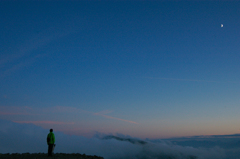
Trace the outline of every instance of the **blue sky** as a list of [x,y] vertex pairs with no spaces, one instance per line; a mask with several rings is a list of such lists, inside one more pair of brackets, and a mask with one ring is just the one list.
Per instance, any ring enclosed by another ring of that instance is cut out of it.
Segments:
[[69,134],[92,136],[97,132],[104,133],[118,133],[143,138],[161,138],[198,135],[219,135],[240,133],[240,128],[238,122],[240,118],[238,113],[240,109],[239,92],[240,28],[240,1],[57,1],[0,1],[1,24],[0,51],[0,118],[22,123],[33,123],[47,129],[51,128]]

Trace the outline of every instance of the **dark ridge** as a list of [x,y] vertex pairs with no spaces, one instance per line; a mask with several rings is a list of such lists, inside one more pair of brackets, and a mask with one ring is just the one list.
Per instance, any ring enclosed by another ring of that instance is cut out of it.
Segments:
[[18,153],[14,153],[10,154],[8,153],[6,154],[0,154],[0,159],[51,159],[49,158],[56,159],[104,159],[103,157],[95,156],[96,155],[92,156],[83,154],[75,153],[70,154],[62,153],[57,153],[52,156],[53,157],[47,157],[49,156],[45,153],[31,153],[33,154],[27,153],[21,153],[23,154]]
[[141,140],[128,138],[123,138],[114,136],[112,135],[108,135],[110,136],[106,136],[101,139],[107,140],[110,139],[115,139],[121,141],[125,141],[129,142],[133,144],[137,144],[144,145],[148,143],[146,142]]

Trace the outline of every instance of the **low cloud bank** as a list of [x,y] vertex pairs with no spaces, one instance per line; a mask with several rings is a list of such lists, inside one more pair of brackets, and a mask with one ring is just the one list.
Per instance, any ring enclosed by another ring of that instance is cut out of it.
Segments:
[[[122,135],[96,135],[96,137],[91,138],[87,138],[80,136],[72,136],[64,134],[60,132],[54,132],[56,137],[56,146],[55,153],[78,153],[90,155],[95,155],[104,157],[106,159],[214,159],[238,159],[240,155],[240,143],[238,146],[239,138],[223,138],[215,140],[215,137],[202,139],[191,138],[185,139],[186,138],[163,140],[148,140],[150,139],[143,140]],[[0,153],[23,153],[27,152],[32,153],[47,153],[47,148],[46,137],[50,130],[43,129],[32,124],[23,124],[15,123],[10,121],[0,120]],[[233,145],[232,147],[228,148],[223,145]],[[207,143],[211,142],[211,146]]]

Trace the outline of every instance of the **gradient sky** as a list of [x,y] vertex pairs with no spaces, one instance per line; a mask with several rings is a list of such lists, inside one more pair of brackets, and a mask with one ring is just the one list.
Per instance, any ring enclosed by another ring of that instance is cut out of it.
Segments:
[[106,134],[117,133],[142,138],[162,138],[197,135],[219,135],[240,133],[239,117],[240,105],[240,44],[240,1],[120,1],[17,1],[1,0],[0,6],[0,118],[20,123],[32,123],[47,129],[52,128],[56,131],[61,131],[68,134],[91,136],[97,132]]

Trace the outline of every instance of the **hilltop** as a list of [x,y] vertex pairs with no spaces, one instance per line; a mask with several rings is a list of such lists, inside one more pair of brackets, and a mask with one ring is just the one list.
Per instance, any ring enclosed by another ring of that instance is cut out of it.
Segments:
[[[3,159],[48,159],[51,157],[48,157],[46,153],[31,153],[33,154],[28,153],[24,153],[20,154],[21,153],[15,153],[11,154],[7,153],[8,154],[0,154],[0,158]],[[69,154],[63,153],[58,153],[54,154],[51,158],[58,159],[104,159],[103,157],[95,156],[94,154],[94,156],[82,154],[76,153]]]

